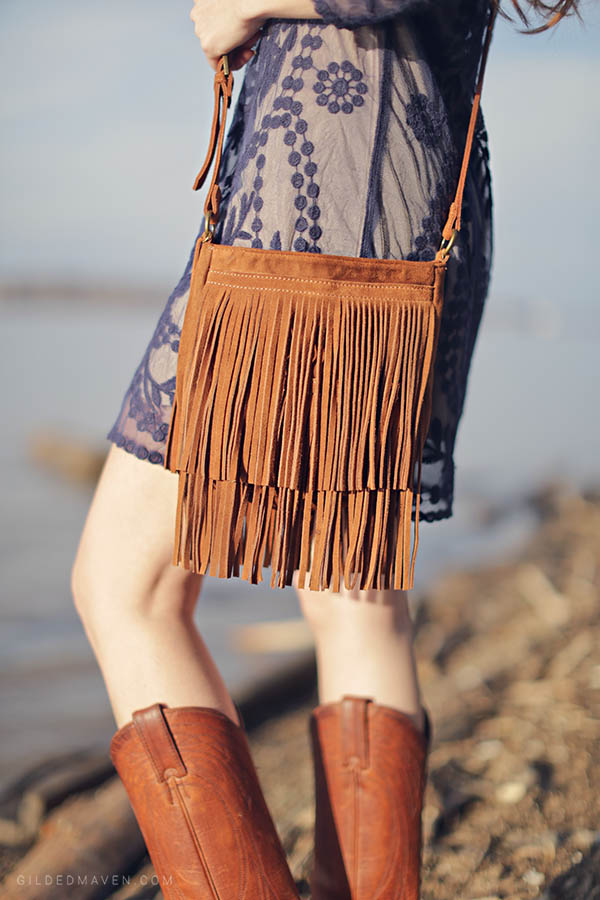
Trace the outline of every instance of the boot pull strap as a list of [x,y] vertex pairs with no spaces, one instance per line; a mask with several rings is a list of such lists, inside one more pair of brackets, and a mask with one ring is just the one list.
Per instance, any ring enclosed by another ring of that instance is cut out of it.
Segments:
[[162,709],[168,704],[158,702],[147,707],[133,712],[132,720],[159,782],[165,781],[170,773],[180,777],[187,775],[187,771],[165,717]]
[[472,147],[477,116],[480,104],[484,75],[493,28],[499,4],[496,0],[492,1],[480,62],[479,71],[467,133],[466,141],[455,198],[450,207],[448,218],[442,232],[443,240],[438,255],[441,259],[445,259],[461,226],[461,215],[463,194]]

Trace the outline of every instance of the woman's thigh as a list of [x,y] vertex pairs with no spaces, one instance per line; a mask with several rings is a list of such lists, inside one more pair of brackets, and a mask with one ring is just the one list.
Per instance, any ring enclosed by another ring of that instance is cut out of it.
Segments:
[[140,606],[160,603],[195,602],[204,576],[172,564],[177,498],[178,476],[161,466],[138,458],[115,445],[111,445],[86,517],[72,569],[72,588],[76,605],[84,607],[90,604],[130,603]]

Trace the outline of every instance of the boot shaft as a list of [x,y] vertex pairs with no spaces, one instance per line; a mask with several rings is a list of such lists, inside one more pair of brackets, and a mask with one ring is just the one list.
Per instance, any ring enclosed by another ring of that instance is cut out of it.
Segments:
[[287,864],[284,851],[262,793],[244,730],[223,713],[208,707],[169,707],[160,702],[133,713],[132,720],[114,735],[110,747],[110,755],[129,797],[166,900],[227,900],[298,900],[298,894]]
[[431,722],[425,709],[425,730],[422,734],[407,715],[393,708],[376,704],[371,698],[345,695],[342,700],[317,707],[310,716],[310,734],[314,765],[316,810],[315,821],[315,854],[311,885],[314,900],[387,900],[419,900],[422,846],[422,811],[427,774],[427,758],[431,737]]

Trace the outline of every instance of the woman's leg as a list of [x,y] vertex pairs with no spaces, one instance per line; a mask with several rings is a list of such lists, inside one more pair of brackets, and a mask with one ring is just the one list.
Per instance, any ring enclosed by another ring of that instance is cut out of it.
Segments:
[[148,463],[112,444],[87,515],[72,570],[72,590],[75,604],[101,670],[118,727],[128,722],[133,711],[160,701],[174,707],[191,705],[215,707],[240,725],[236,709],[215,663],[194,623],[193,616],[203,577],[172,564],[178,477],[160,465]]
[[424,725],[419,685],[413,649],[413,628],[408,603],[408,593],[402,590],[368,590],[314,591],[297,588],[297,571],[293,580],[303,614],[314,636],[317,660],[319,700],[321,704],[338,701],[345,693],[372,697],[376,703],[393,707],[407,714],[421,731]]
[[297,571],[293,578],[303,613],[315,637],[318,672],[319,704],[312,712],[309,719],[310,741],[314,767],[315,811],[315,838],[312,868],[309,878],[313,900],[340,898],[400,897],[415,900],[420,896],[422,832],[421,822],[430,734],[429,721],[422,706],[413,649],[413,630],[406,590],[313,591],[297,588]]

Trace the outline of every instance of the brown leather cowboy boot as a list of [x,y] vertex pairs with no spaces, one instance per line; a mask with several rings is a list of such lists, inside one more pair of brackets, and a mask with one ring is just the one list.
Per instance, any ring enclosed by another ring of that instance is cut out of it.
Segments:
[[422,827],[421,817],[427,773],[427,756],[431,741],[431,723],[426,708],[424,733],[420,732],[407,715],[394,708],[377,704],[371,697],[344,695],[340,701],[319,705],[312,711],[309,722],[314,766],[316,808],[314,863],[310,881],[313,900],[419,900],[421,883]]
[[125,787],[166,900],[290,900],[299,898],[282,846],[261,790],[244,729],[225,714],[213,708],[192,706],[170,708],[167,704],[158,702],[133,713],[132,720],[115,733],[110,744],[110,756]]

